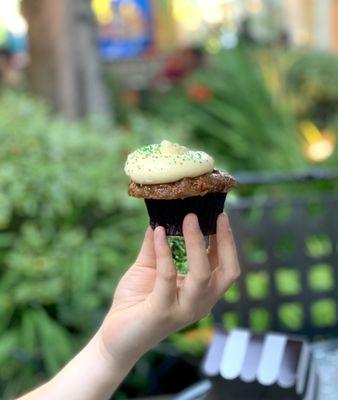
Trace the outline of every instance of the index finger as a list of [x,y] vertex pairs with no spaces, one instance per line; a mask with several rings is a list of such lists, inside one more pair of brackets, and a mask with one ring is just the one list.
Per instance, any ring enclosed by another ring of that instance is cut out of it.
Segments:
[[186,280],[185,286],[190,287],[196,287],[197,289],[201,287],[206,286],[210,279],[211,274],[209,261],[206,250],[204,238],[199,226],[197,216],[193,214],[188,214],[185,218],[183,224],[183,230],[186,247],[186,250],[189,267],[189,271]]
[[144,266],[149,267],[155,268],[155,264],[156,264],[155,260],[154,241],[154,233],[152,228],[148,227],[145,233],[145,234],[141,249],[137,257],[136,262],[136,263],[141,264]]

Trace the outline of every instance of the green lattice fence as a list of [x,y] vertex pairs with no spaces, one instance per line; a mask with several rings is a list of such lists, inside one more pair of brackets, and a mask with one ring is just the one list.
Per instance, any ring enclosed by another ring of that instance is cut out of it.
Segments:
[[309,337],[338,335],[338,195],[327,195],[318,197],[306,196],[284,198],[276,200],[268,200],[263,203],[258,203],[251,199],[239,201],[230,207],[229,213],[237,245],[242,271],[242,275],[239,281],[214,308],[214,315],[217,323],[228,329],[239,326],[249,327],[254,331],[272,330],[304,334]]

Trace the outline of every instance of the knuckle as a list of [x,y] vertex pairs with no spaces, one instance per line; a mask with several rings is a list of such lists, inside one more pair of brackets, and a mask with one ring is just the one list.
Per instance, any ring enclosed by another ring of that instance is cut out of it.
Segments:
[[217,299],[216,301],[220,300],[227,291],[231,285],[231,283],[226,282],[222,283],[219,287],[219,291],[217,293]]
[[163,274],[161,275],[163,280],[170,283],[174,281],[176,281],[176,277],[177,277],[176,273],[173,271],[166,271],[161,273]]
[[170,257],[166,248],[162,248],[157,251],[157,259],[163,263],[167,262],[167,261]]
[[166,308],[168,309],[162,310],[162,319],[165,321],[171,323],[174,318],[174,314],[170,308]]
[[200,232],[194,232],[187,232],[185,236],[186,245],[193,251],[199,252],[201,249],[205,249],[205,243],[204,238]]
[[182,315],[183,323],[183,324],[187,326],[192,324],[201,319],[209,313],[211,309],[212,308],[208,306],[198,307],[195,305],[191,305],[186,308]]
[[230,224],[226,229],[226,234],[230,236],[231,234],[232,236],[232,227],[231,229]]
[[204,279],[206,280],[201,280],[196,282],[195,287],[196,285],[196,290],[198,291],[200,295],[208,291],[209,287],[210,279]]
[[227,240],[232,239],[233,235],[233,232],[231,227],[229,224],[229,227],[228,225],[224,231],[224,235],[226,239]]
[[172,307],[160,307],[156,312],[157,315],[154,316],[156,316],[158,321],[169,323],[174,319],[175,315],[175,314],[171,308]]
[[240,277],[240,269],[238,268],[234,268],[232,269],[224,272],[223,278],[226,282],[231,284],[235,281]]
[[233,281],[237,280],[239,278],[241,273],[240,274],[240,270],[241,269],[237,268],[230,274],[230,279]]
[[207,286],[210,280],[211,274],[210,272],[204,272],[206,273],[196,274],[194,277],[195,282],[201,287]]
[[186,306],[182,308],[182,311],[179,317],[181,321],[184,325],[189,325],[195,322],[195,317],[196,311],[195,307],[191,304],[187,304]]
[[238,271],[234,271],[226,276],[226,277],[220,285],[220,291],[219,296],[222,296],[234,283],[239,277],[240,276],[240,272]]

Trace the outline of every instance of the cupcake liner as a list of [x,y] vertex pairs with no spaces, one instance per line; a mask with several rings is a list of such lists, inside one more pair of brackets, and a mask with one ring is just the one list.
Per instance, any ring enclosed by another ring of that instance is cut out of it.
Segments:
[[219,214],[223,212],[226,195],[228,193],[209,193],[203,196],[196,196],[183,199],[165,200],[145,199],[145,201],[150,219],[150,226],[154,229],[158,226],[163,226],[166,230],[167,236],[183,236],[183,230],[182,226],[184,217],[189,213],[193,213],[197,215],[201,230],[204,236],[208,236],[216,233],[217,218]]

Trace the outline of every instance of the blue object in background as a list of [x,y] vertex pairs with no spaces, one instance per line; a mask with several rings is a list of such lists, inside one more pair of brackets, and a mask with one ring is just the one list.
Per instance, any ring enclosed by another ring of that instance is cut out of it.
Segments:
[[8,45],[8,50],[12,53],[17,53],[28,52],[28,43],[27,36],[25,35],[15,35],[11,33],[9,34]]
[[11,32],[4,28],[1,30],[0,39],[0,49],[5,50],[12,54],[26,52],[28,51],[27,35],[18,35]]
[[150,0],[112,0],[111,5],[113,12],[113,17],[110,23],[100,26],[99,46],[102,57],[107,60],[131,58],[142,54],[152,46],[154,33],[153,26],[153,12]]

